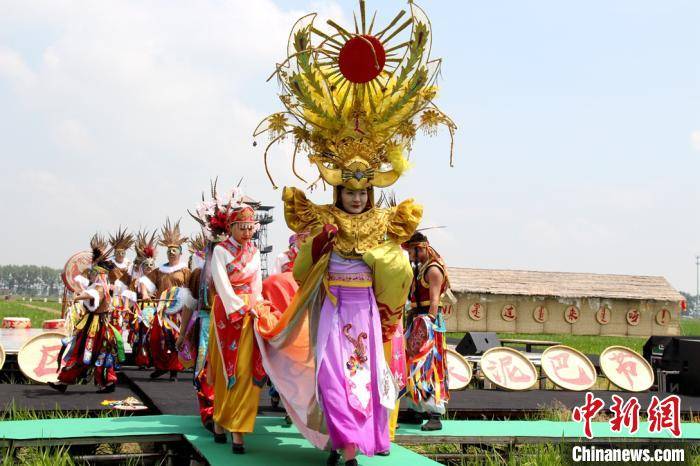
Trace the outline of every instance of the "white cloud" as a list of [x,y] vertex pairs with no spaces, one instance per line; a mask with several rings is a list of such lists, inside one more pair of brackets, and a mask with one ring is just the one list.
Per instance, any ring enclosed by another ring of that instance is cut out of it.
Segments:
[[93,143],[92,138],[87,129],[80,121],[73,119],[66,119],[57,123],[53,129],[53,136],[57,144],[66,151],[86,152],[93,148]]
[[[22,243],[28,237],[23,229],[40,231],[48,225],[65,234],[53,237],[51,250],[43,254],[28,248],[2,249],[0,263],[23,261],[59,265],[77,244],[83,244],[95,230],[109,230],[119,225],[155,227],[167,216],[182,217],[184,229],[194,231],[195,225],[187,220],[186,210],[194,205],[211,178],[219,176],[221,185],[235,183],[241,178],[252,196],[277,205],[280,193],[272,190],[262,167],[262,147],[252,148],[252,132],[259,120],[279,109],[276,83],[264,81],[284,57],[290,27],[305,11],[285,11],[269,0],[154,1],[146,4],[135,0],[92,3],[22,0],[0,4],[0,30],[11,30],[22,40],[4,43],[0,37],[0,89],[10,91],[0,95],[0,107],[17,109],[11,123],[17,126],[0,142],[3,154],[12,155],[11,172],[24,182],[4,186],[3,192],[19,200],[2,208],[9,218],[25,218],[29,204],[46,207],[41,216],[28,216],[20,228],[0,232],[0,243]],[[290,181],[288,148],[274,149],[270,155],[279,185]],[[329,2],[317,5],[322,16],[342,16],[339,6]],[[273,226],[273,240],[289,234],[281,221]],[[31,133],[35,150],[29,150],[26,135]],[[67,212],[82,221],[66,223]]]
[[35,84],[36,76],[29,68],[19,53],[11,49],[0,44],[0,78],[5,78],[17,89],[24,89],[29,88]]
[[700,152],[700,130],[695,130],[691,132],[690,139],[693,149]]

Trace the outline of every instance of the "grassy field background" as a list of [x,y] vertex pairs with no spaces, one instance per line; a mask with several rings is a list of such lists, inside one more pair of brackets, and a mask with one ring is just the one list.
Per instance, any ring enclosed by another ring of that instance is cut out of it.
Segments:
[[61,306],[58,302],[51,302],[35,301],[31,302],[25,301],[0,301],[0,320],[5,317],[30,317],[33,328],[40,328],[44,320],[47,320],[60,318]]
[[[557,341],[579,350],[586,354],[599,354],[606,348],[613,345],[619,345],[626,346],[640,353],[647,337],[609,336],[585,336],[562,334],[532,334],[498,333],[499,338],[515,338],[537,340],[546,340]],[[12,301],[0,301],[0,320],[5,317],[29,317],[32,321],[32,327],[40,328],[44,320],[60,318],[61,304],[55,301],[49,301],[45,303],[41,300],[27,301],[16,300]],[[681,331],[683,335],[700,335],[700,319],[681,319]],[[448,337],[462,338],[464,333],[449,333]]]

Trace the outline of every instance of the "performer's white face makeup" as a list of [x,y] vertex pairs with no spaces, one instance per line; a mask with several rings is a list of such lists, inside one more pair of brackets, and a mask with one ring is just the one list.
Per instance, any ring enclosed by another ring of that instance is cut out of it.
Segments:
[[125,250],[121,249],[116,249],[114,255],[115,261],[119,263],[123,262],[125,258]]
[[144,273],[148,273],[152,271],[155,267],[155,260],[151,258],[144,260],[142,267]]
[[171,246],[169,246],[167,251],[167,255],[169,263],[171,266],[176,265],[180,262],[181,251],[179,247]]
[[367,189],[353,190],[346,188],[342,188],[340,191],[341,199],[341,203],[344,211],[351,214],[358,214],[364,212],[368,199],[368,193]]

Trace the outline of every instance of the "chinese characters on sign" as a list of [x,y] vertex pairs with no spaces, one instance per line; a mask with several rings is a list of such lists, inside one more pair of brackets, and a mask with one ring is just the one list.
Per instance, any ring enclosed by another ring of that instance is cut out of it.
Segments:
[[606,306],[604,305],[599,307],[599,309],[596,313],[596,318],[597,322],[601,325],[606,325],[610,323],[611,313],[610,309]]
[[566,308],[564,316],[565,320],[570,324],[574,324],[575,323],[579,320],[580,316],[580,312],[578,308],[577,307],[572,305]]
[[571,348],[564,346],[554,346],[546,350],[542,355],[541,362],[541,366],[548,378],[558,386],[570,390],[582,391],[590,388],[595,382],[597,375],[594,367],[585,355]]
[[48,375],[52,375],[57,373],[57,364],[58,356],[62,346],[60,345],[43,345],[40,350],[41,355],[36,367],[33,370],[35,375],[40,379]]
[[470,306],[470,307],[468,312],[469,316],[472,320],[478,321],[483,319],[484,315],[484,310],[483,306],[479,303],[475,303]]
[[509,304],[503,307],[501,314],[503,320],[509,322],[516,320],[517,316],[517,312],[515,306]]
[[547,320],[548,316],[548,312],[546,307],[540,305],[535,308],[533,312],[533,317],[535,321],[539,323],[543,323]]
[[[676,395],[671,395],[661,400],[654,394],[647,409],[648,422],[648,433],[660,432],[667,430],[676,438],[681,436],[680,412],[680,398]],[[610,408],[612,416],[608,422],[612,432],[621,432],[624,426],[631,435],[639,431],[639,423],[641,406],[637,397],[631,397],[626,401],[618,395],[612,395],[613,404]],[[589,439],[593,438],[591,421],[604,408],[605,403],[602,399],[595,397],[593,393],[587,391],[584,405],[575,407],[572,412],[572,419],[576,422],[582,422],[584,434]]]
[[637,309],[633,308],[628,311],[626,315],[626,319],[629,325],[634,326],[635,326],[639,325],[640,321],[640,317],[641,317],[639,312]]
[[537,380],[537,372],[533,365],[527,359],[518,352],[510,348],[500,347],[488,350],[482,357],[480,363],[481,369],[484,375],[488,380],[497,385],[504,388],[514,390],[526,390],[533,386]]
[[612,346],[604,350],[600,358],[602,370],[606,376],[612,383],[621,388],[628,391],[642,391],[648,389],[653,383],[654,378],[653,371],[649,364],[639,354],[628,348],[620,346]]

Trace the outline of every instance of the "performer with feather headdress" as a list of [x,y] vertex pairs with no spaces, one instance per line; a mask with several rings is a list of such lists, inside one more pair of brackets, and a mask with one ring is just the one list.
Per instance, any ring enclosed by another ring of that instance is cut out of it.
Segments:
[[128,340],[129,330],[129,325],[132,303],[130,299],[129,287],[133,270],[133,264],[130,260],[126,258],[126,253],[133,243],[133,236],[120,226],[115,235],[110,235],[109,241],[113,254],[111,261],[113,266],[109,274],[109,280],[112,286],[112,301],[111,324],[115,326],[122,334],[125,340]]
[[110,273],[110,279],[116,296],[121,296],[122,291],[128,289],[131,281],[131,276],[133,272],[133,262],[126,257],[126,253],[134,243],[133,235],[120,227],[116,233],[110,236],[109,242],[113,252],[113,256],[111,260],[113,267]]
[[191,271],[189,287],[196,305],[192,307],[183,308],[179,335],[176,344],[180,359],[185,368],[193,367],[194,371],[193,383],[196,390],[202,424],[213,433],[214,429],[213,415],[214,411],[214,387],[207,380],[207,350],[209,339],[211,305],[214,301],[214,287],[211,281],[211,251],[216,244],[200,233],[189,240],[188,247],[191,254],[190,259],[190,267]]
[[431,133],[441,124],[453,135],[455,124],[433,104],[440,61],[430,59],[430,24],[422,10],[410,1],[410,16],[402,22],[403,11],[386,27],[374,33],[374,19],[367,28],[364,1],[360,1],[360,21],[353,32],[329,20],[336,34],[325,34],[314,26],[315,13],[298,20],[290,36],[287,59],[275,71],[283,88],[281,100],[287,111],[270,116],[257,127],[254,137],[267,132],[272,137],[268,147],[288,136],[293,139],[294,157],[303,150],[317,167],[323,182],[334,187],[333,204],[315,205],[297,188],[284,188],[285,219],[293,232],[311,230],[311,237],[301,247],[292,272],[301,286],[282,318],[270,327],[266,326],[275,319],[258,319],[256,326],[266,368],[296,426],[315,446],[331,450],[327,464],[336,464],[343,450],[347,466],[356,465],[356,450],[368,455],[389,453],[389,413],[396,405],[398,381],[405,373],[405,367],[392,367],[385,358],[382,344],[392,339],[403,311],[412,278],[411,266],[399,245],[411,237],[421,219],[422,209],[409,199],[388,210],[374,206],[374,189],[392,185],[409,165],[405,156],[420,127]]
[[260,255],[252,240],[258,226],[253,209],[244,203],[242,192],[235,187],[230,193],[219,195],[212,184],[212,201],[203,201],[198,207],[194,218],[202,225],[211,241],[209,248],[211,260],[205,260],[204,269],[211,268],[205,277],[210,276],[216,295],[212,304],[210,334],[208,350],[207,380],[214,388],[214,402],[215,442],[226,443],[226,431],[233,433],[232,452],[238,454],[244,454],[243,435],[253,431],[259,401],[260,389],[266,380],[259,350],[253,334],[253,316],[262,301],[262,283]]
[[102,237],[96,234],[91,240],[92,256],[92,265],[89,272],[90,284],[86,290],[74,297],[74,301],[82,301],[88,311],[75,326],[73,334],[65,339],[58,358],[59,368],[58,383],[48,383],[51,387],[61,392],[65,392],[68,384],[75,384],[88,377],[92,370],[95,384],[98,388],[98,393],[109,393],[114,391],[117,380],[114,366],[125,359],[122,337],[118,329],[111,325],[109,319],[112,306],[111,295],[111,287],[108,276],[114,265],[108,260],[111,251]]
[[154,369],[151,378],[157,378],[169,372],[171,381],[177,380],[177,373],[183,369],[175,347],[175,343],[179,334],[181,311],[184,306],[192,306],[192,297],[188,287],[190,276],[190,272],[186,261],[182,260],[182,246],[188,239],[180,234],[179,221],[173,226],[168,218],[161,230],[161,237],[159,244],[166,247],[168,262],[140,278],[139,284],[144,300],[150,300],[153,295],[158,297],[158,310],[153,320],[149,336],[151,353]]
[[129,291],[124,292],[124,296],[136,304],[132,307],[134,311],[130,325],[130,337],[129,341],[132,347],[135,365],[141,368],[146,368],[152,365],[149,342],[149,333],[156,310],[155,304],[144,301],[139,285],[140,279],[156,269],[156,256],[158,240],[157,232],[153,232],[149,235],[147,231],[139,231],[134,245],[135,257],[131,283]]

